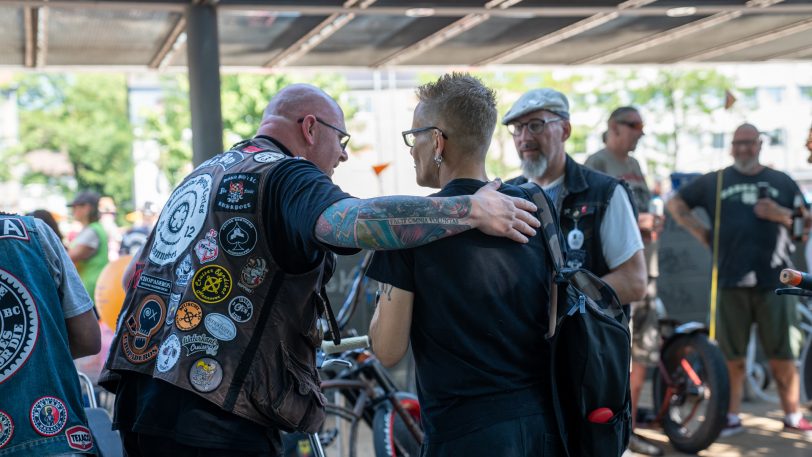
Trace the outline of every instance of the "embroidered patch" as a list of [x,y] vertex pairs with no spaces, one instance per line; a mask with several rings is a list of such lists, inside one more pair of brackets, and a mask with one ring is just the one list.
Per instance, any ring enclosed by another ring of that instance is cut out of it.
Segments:
[[254,145],[250,145],[242,149],[242,152],[247,153],[254,153],[258,152],[267,151],[267,149],[260,148]]
[[17,278],[7,271],[0,269],[0,384],[12,377],[27,361],[31,355],[38,337],[39,325],[37,307],[29,291]]
[[197,390],[203,392],[209,392],[215,390],[221,383],[223,376],[221,365],[214,359],[208,357],[204,357],[196,361],[191,367],[189,373],[189,380],[192,386]]
[[234,174],[226,174],[220,183],[215,198],[215,211],[240,212],[242,213],[255,211],[258,192],[259,174],[251,173],[236,173]]
[[202,228],[208,213],[209,201],[212,185],[212,177],[207,174],[203,174],[187,181],[177,188],[170,197],[155,227],[155,238],[149,254],[149,261],[158,265],[165,265],[175,261],[188,247],[197,236]]
[[26,227],[22,219],[17,217],[2,216],[0,219],[0,239],[4,239],[8,238],[29,241],[30,237]]
[[186,287],[191,279],[194,273],[191,255],[188,252],[179,265],[175,268],[175,284],[181,287]]
[[137,287],[143,289],[163,295],[167,295],[170,293],[172,284],[171,281],[142,273],[141,275],[140,273]]
[[167,314],[165,321],[165,325],[170,326],[174,323],[179,304],[180,304],[181,294],[179,293],[172,293],[169,298]]
[[0,449],[7,445],[13,435],[14,431],[14,424],[11,418],[6,412],[0,411]]
[[186,331],[192,330],[198,326],[202,320],[203,314],[200,305],[191,301],[187,301],[180,305],[177,313],[175,325],[179,330]]
[[278,161],[283,159],[287,157],[286,155],[280,152],[264,152],[262,153],[258,153],[253,156],[255,161],[259,163],[270,163]]
[[32,405],[30,412],[30,418],[32,426],[39,435],[46,436],[54,436],[62,431],[67,422],[68,416],[67,410],[64,403],[61,399],[51,396],[47,396],[39,399]]
[[136,262],[132,275],[128,281],[127,286],[128,290],[136,287],[140,281],[140,277],[143,272],[146,263],[140,262]]
[[209,167],[220,166],[225,171],[236,165],[243,160],[244,156],[241,152],[235,150],[231,150],[220,154],[204,162],[196,168],[200,169]]
[[226,221],[221,228],[219,234],[221,243],[225,251],[232,256],[244,256],[251,252],[255,246],[258,238],[256,229],[253,223],[248,219],[241,217],[235,217]]
[[171,334],[161,345],[156,360],[156,369],[160,372],[165,373],[174,367],[179,358],[181,346],[179,339],[175,334]]
[[253,293],[254,289],[260,285],[263,282],[268,271],[266,259],[258,257],[253,257],[248,259],[246,264],[241,271],[240,278],[238,285],[245,291],[249,293]]
[[93,446],[93,440],[90,431],[86,427],[80,426],[75,426],[67,429],[65,433],[68,442],[68,446],[79,451],[85,451],[90,450]]
[[201,301],[208,304],[217,303],[225,299],[229,294],[232,288],[232,279],[229,272],[224,267],[217,265],[211,265],[202,268],[195,274],[193,279],[192,288],[194,295]]
[[253,304],[247,297],[241,296],[235,296],[229,303],[229,309],[228,307],[229,316],[235,321],[239,323],[244,323],[251,319],[253,312]]
[[217,313],[210,313],[205,316],[204,324],[207,331],[213,336],[219,340],[224,341],[232,341],[236,336],[237,332],[235,324],[225,315]]
[[203,352],[211,356],[216,356],[219,349],[219,344],[218,340],[205,334],[192,334],[190,335],[184,335],[181,340],[181,344],[187,351],[186,355],[189,356],[196,353]]
[[217,233],[214,229],[210,229],[203,239],[199,240],[194,247],[194,251],[201,264],[215,260],[220,252],[217,243]]
[[151,294],[144,298],[133,313],[126,319],[126,323],[128,331],[123,333],[121,340],[122,348],[125,356],[130,362],[138,364],[147,362],[155,358],[158,352],[157,344],[149,345],[151,340],[161,327],[166,311],[166,305],[161,297]]

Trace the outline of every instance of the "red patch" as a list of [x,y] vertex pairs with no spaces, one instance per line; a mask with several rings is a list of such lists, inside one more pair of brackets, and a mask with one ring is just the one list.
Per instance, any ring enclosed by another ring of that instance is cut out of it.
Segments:
[[81,426],[75,426],[66,430],[65,435],[66,435],[69,447],[76,450],[85,451],[90,450],[93,446],[93,438],[88,428]]
[[128,282],[128,289],[132,289],[135,288],[145,267],[145,263],[141,262],[136,262],[134,270],[130,279]]
[[253,145],[250,145],[245,148],[241,151],[248,153],[254,153],[265,150],[263,149]]

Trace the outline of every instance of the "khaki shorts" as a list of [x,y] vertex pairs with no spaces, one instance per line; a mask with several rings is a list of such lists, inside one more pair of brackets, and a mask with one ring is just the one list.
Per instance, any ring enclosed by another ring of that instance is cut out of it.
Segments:
[[727,360],[736,360],[745,358],[752,324],[757,324],[757,332],[767,358],[774,360],[789,360],[797,358],[803,338],[798,327],[799,317],[795,301],[789,297],[776,295],[772,290],[766,290],[750,288],[721,288],[719,294],[717,320],[717,337],[719,346]]

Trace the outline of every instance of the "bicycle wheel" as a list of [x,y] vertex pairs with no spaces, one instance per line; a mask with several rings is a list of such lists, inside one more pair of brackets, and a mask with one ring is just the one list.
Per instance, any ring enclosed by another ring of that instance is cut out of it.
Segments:
[[[384,403],[376,410],[373,421],[373,438],[375,453],[375,457],[417,457],[420,453],[420,445],[408,429],[400,416],[389,403]],[[420,425],[420,413],[419,404],[416,396],[403,392],[398,392],[396,396],[401,405],[417,424]]]
[[653,386],[655,411],[660,411],[667,400],[668,406],[662,421],[664,432],[677,450],[688,453],[695,453],[706,448],[716,440],[725,424],[729,403],[729,380],[724,359],[718,347],[711,343],[704,334],[693,334],[680,337],[669,345],[661,356],[660,369],[655,372]]
[[333,457],[356,457],[356,447],[359,421],[352,411],[343,407],[331,404],[325,406],[326,419],[318,433],[319,438],[326,455]]

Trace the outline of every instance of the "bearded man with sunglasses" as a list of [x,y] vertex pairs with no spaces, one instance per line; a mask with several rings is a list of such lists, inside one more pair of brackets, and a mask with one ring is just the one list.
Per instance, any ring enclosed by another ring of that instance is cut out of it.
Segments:
[[[653,214],[649,210],[652,196],[638,161],[630,155],[644,134],[644,124],[639,112],[635,107],[626,106],[615,109],[609,116],[604,148],[587,158],[585,166],[627,182],[632,191],[633,201],[638,214],[637,222],[644,244],[644,252],[648,278],[645,300],[632,302],[632,368],[631,379],[632,421],[636,424],[637,408],[648,367],[657,365],[659,353],[659,337],[658,314],[656,307],[656,279],[658,275],[658,267],[656,235],[662,226],[662,216]],[[632,451],[647,455],[663,455],[662,449],[633,433],[629,446]]]

